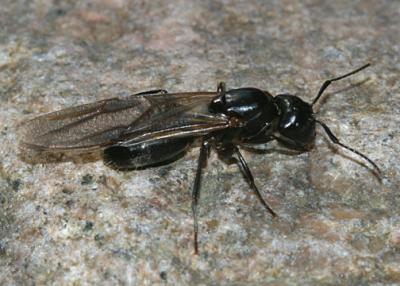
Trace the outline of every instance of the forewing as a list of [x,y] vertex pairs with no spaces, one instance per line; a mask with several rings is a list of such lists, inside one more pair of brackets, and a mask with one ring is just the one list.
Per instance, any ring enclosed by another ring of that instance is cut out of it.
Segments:
[[134,95],[124,98],[114,98],[73,107],[42,115],[26,122],[20,127],[20,147],[31,149],[39,151],[59,151],[76,150],[81,151],[94,150],[116,144],[123,145],[126,141],[130,144],[161,138],[165,138],[200,135],[215,130],[226,128],[228,123],[226,118],[213,115],[207,111],[208,104],[216,94],[211,92],[200,92],[196,93]]
[[125,146],[165,138],[174,138],[204,135],[213,131],[224,129],[229,127],[229,121],[225,116],[212,114],[208,111],[208,106],[212,98],[218,95],[214,92],[199,92],[195,93],[188,93],[170,94],[170,98],[166,98],[165,95],[158,95],[147,98],[155,108],[150,109],[137,120],[121,135],[119,145]]

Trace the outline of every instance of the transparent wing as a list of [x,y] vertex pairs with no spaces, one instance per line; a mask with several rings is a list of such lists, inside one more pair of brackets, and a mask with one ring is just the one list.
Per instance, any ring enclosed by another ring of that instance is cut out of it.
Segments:
[[195,92],[191,93],[161,94],[144,94],[134,95],[124,98],[113,98],[73,107],[42,115],[23,123],[19,130],[20,147],[40,151],[65,151],[72,150],[85,151],[94,150],[115,144],[127,145],[164,138],[195,136],[203,135],[216,130],[220,130],[228,127],[228,120],[223,116],[214,115],[209,113],[207,108],[212,98],[216,96],[217,92]]

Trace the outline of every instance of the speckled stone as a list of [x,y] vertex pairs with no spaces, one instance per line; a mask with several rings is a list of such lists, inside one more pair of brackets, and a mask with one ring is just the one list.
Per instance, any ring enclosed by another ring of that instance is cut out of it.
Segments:
[[[400,144],[399,140],[400,112],[400,11],[398,1],[293,1],[223,1],[135,1],[113,0],[81,1],[22,1],[1,0],[0,10],[0,285],[363,285],[395,285],[400,282]],[[312,152],[300,154],[289,154],[274,142],[264,147],[268,150],[260,154],[244,151],[244,155],[264,196],[279,215],[273,220],[252,193],[235,165],[224,165],[213,152],[203,179],[200,210],[200,256],[193,255],[191,201],[190,192],[194,177],[198,148],[194,148],[178,161],[166,166],[131,172],[117,172],[103,165],[101,161],[29,163],[21,157],[16,138],[19,122],[38,114],[96,100],[161,88],[173,91],[215,90],[219,81],[226,81],[228,87],[254,86],[269,90],[272,94],[293,93],[310,102],[324,80],[343,73],[370,61],[372,67],[348,79],[333,84],[316,108],[317,114],[343,142],[367,154],[381,167],[385,177],[380,182],[372,173],[369,165],[355,155],[331,145],[321,129]]]

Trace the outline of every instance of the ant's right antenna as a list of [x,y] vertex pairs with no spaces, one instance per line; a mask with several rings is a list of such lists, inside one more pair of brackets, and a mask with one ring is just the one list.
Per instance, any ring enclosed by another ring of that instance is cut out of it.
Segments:
[[373,161],[365,155],[358,151],[350,147],[345,145],[339,141],[339,140],[332,132],[326,124],[320,121],[315,119],[315,122],[322,126],[324,130],[330,139],[333,143],[338,145],[356,154],[361,157],[367,161],[373,166],[377,173],[380,179],[382,174],[380,169],[374,161]]
[[318,100],[326,89],[332,82],[337,81],[350,76],[370,66],[372,64],[368,63],[367,64],[361,67],[346,74],[332,79],[326,80],[321,87],[317,95],[313,101],[311,105],[313,106]]

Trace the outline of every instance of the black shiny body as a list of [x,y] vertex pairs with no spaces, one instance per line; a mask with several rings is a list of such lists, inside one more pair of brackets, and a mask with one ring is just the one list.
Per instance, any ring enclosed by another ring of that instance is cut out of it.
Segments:
[[238,127],[222,131],[230,136],[222,136],[222,141],[232,141],[238,143],[261,144],[276,139],[289,146],[298,149],[307,150],[311,147],[315,137],[315,122],[311,105],[305,102],[296,96],[283,94],[275,97],[265,91],[254,88],[241,88],[230,90],[223,92],[212,101],[209,107],[211,112],[216,113],[222,113],[229,117],[235,117],[244,123]]
[[[250,144],[257,144],[266,143],[275,139],[292,148],[299,149],[304,151],[310,148],[315,138],[315,122],[311,105],[292,95],[279,95],[275,97],[265,91],[255,88],[239,88],[220,92],[210,103],[208,107],[210,113],[227,116],[228,120],[236,120],[238,124],[222,130],[210,133],[208,139],[222,155],[226,157],[226,150],[235,145],[243,143]],[[104,160],[108,166],[121,170],[138,169],[153,166],[169,162],[183,154],[194,139],[191,137],[164,139],[125,146],[116,145],[104,149]]]
[[173,139],[161,139],[156,141],[152,141],[139,144],[135,144],[131,146],[120,146],[118,145],[109,147],[104,150],[103,159],[106,164],[113,168],[120,170],[140,169],[143,168],[152,167],[174,161],[182,156],[193,140],[192,138],[177,138]]
[[200,151],[192,194],[192,209],[194,220],[194,252],[198,254],[198,201],[200,196],[201,176],[211,148],[217,151],[220,158],[229,163],[237,163],[249,185],[265,208],[273,216],[277,215],[263,198],[256,185],[252,174],[239,149],[242,144],[248,145],[266,143],[272,140],[276,140],[294,149],[305,151],[313,147],[316,134],[316,124],[320,125],[332,142],[358,155],[370,163],[379,175],[380,171],[377,165],[362,153],[341,143],[324,123],[315,118],[312,107],[332,82],[345,78],[366,68],[367,64],[347,74],[325,81],[311,105],[294,95],[284,94],[273,96],[266,91],[255,88],[242,88],[226,90],[224,83],[220,83],[216,92],[169,93],[164,90],[153,90],[135,94],[125,98],[114,98],[69,108],[40,116],[26,122],[21,129],[20,147],[38,152],[87,152],[95,150],[103,151],[103,160],[107,165],[119,170],[138,169],[168,163],[182,156],[195,139],[201,139]]
[[220,94],[212,100],[209,106],[210,113],[221,113],[230,118],[237,118],[242,124],[239,126],[222,131],[225,135],[220,140],[227,142],[231,141],[253,143],[266,142],[271,140],[273,133],[276,128],[279,117],[279,110],[277,105],[275,104],[274,99],[269,93],[255,88],[242,88],[225,91],[221,88]]
[[308,150],[312,147],[316,133],[315,129],[316,125],[312,107],[310,104],[305,102],[297,96],[283,94],[275,97],[274,101],[280,111],[279,120],[276,129],[278,133],[276,139],[296,149]]

